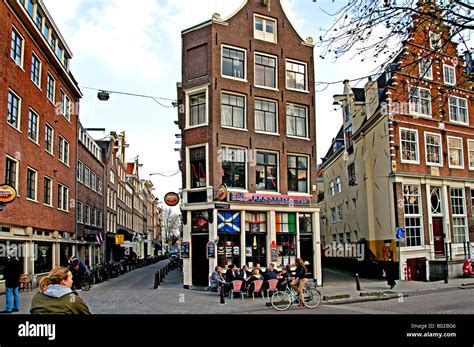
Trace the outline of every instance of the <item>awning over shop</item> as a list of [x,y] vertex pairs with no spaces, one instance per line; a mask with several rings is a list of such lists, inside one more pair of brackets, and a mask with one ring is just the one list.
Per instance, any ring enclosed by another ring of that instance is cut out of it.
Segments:
[[119,229],[118,231],[117,229],[117,234],[124,235],[124,240],[127,241],[133,241],[134,235],[134,233],[132,233],[124,229]]

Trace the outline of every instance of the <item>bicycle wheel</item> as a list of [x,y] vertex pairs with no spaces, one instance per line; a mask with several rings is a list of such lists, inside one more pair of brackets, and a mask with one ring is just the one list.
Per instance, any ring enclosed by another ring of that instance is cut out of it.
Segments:
[[287,292],[283,291],[276,291],[272,296],[270,301],[273,308],[279,311],[283,311],[288,309],[291,305],[292,304],[291,297]]
[[306,288],[305,287],[304,292],[305,304],[304,302],[305,307],[312,309],[316,308],[320,304],[321,300],[322,297],[320,292],[315,288]]
[[89,280],[86,279],[82,281],[82,290],[85,291],[89,291],[91,288],[91,282],[90,284]]

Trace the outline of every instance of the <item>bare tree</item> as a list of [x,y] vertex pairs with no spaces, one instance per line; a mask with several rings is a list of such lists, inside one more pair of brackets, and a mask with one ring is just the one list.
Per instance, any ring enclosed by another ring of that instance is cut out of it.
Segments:
[[165,242],[169,244],[177,239],[176,236],[177,236],[179,240],[179,228],[181,223],[179,214],[173,212],[173,209],[169,208],[165,208],[163,212],[163,229],[165,232]]
[[[331,58],[335,60],[349,54],[362,61],[372,58],[377,67],[377,72],[397,55],[403,42],[409,39],[414,30],[421,27],[440,28],[448,28],[447,33],[444,33],[444,43],[454,39],[464,43],[464,49],[468,51],[469,49],[466,43],[470,40],[474,28],[473,15],[474,6],[462,0],[422,0],[418,1],[408,0],[349,0],[346,4],[337,9],[335,13],[329,13],[324,8],[320,10],[337,19],[329,29],[320,29],[321,34],[318,45],[321,49],[320,59]],[[439,46],[437,50],[441,51],[443,47]]]

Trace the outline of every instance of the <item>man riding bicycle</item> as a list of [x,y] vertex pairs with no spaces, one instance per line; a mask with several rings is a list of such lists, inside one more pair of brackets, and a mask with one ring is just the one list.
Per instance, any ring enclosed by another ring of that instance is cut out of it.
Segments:
[[70,264],[69,268],[73,276],[73,287],[77,290],[82,289],[82,280],[84,276],[87,271],[87,268],[83,262],[79,260],[76,256],[72,256],[69,260],[69,264]]

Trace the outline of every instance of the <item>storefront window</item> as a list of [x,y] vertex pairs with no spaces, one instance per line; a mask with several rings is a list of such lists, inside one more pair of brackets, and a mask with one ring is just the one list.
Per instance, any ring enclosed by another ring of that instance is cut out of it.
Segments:
[[60,266],[64,267],[68,267],[68,262],[69,258],[72,254],[72,245],[70,244],[61,244],[60,247]]
[[296,214],[294,213],[276,213],[276,232],[279,233],[279,232],[286,233],[296,233]]
[[209,233],[209,215],[208,211],[193,211],[192,214],[192,233]]
[[37,253],[35,257],[34,270],[35,274],[45,273],[50,271],[52,268],[52,244],[44,242],[39,242],[34,245],[37,247]]
[[280,266],[293,265],[296,261],[296,213],[276,213],[276,220],[277,242],[278,258],[278,262]]
[[258,213],[246,212],[246,222],[245,220],[246,229],[245,260],[250,268],[254,267],[257,263],[264,267],[267,267],[266,257],[267,225],[267,217],[266,213]]
[[218,265],[224,268],[230,266],[228,265],[234,264],[239,267],[241,266],[240,261],[240,234],[226,234],[222,233],[218,235],[219,239],[217,246]]

